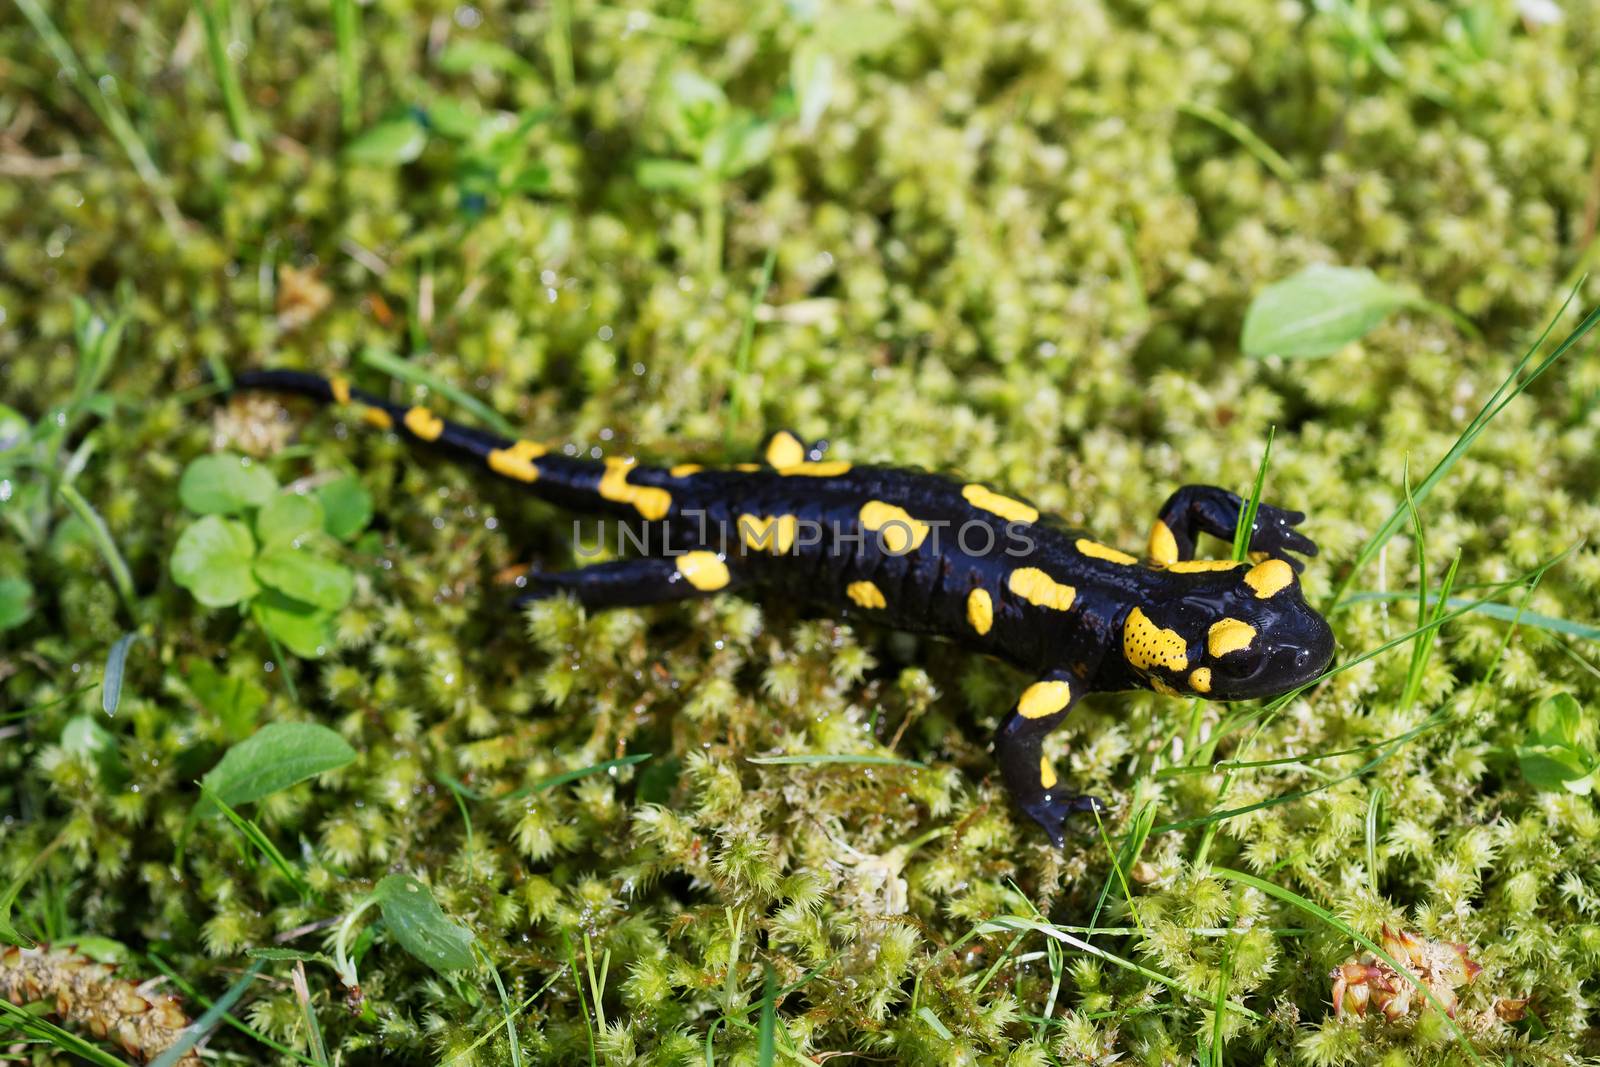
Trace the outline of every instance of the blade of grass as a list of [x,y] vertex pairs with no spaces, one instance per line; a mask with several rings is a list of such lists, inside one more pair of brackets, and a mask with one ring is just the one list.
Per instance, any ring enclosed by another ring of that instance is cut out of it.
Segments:
[[97,82],[90,78],[75,52],[38,0],[15,0],[16,5],[41,38],[57,63],[68,76],[85,101],[106,126],[129,160],[140,180],[151,192],[166,225],[176,235],[183,229],[183,219],[168,189],[168,184],[136,131],[133,123],[115,90],[115,81]]
[[776,995],[776,978],[771,965],[764,965],[763,992],[760,1012],[758,1040],[758,1064],[762,1067],[772,1067],[776,1058],[774,1037],[776,1026],[775,999]]
[[560,773],[537,781],[506,795],[507,799],[519,797],[548,790],[594,774],[604,772],[614,768],[631,766],[652,758],[650,753],[640,753]]
[[261,627],[261,631],[266,637],[273,654],[274,662],[278,664],[281,676],[292,701],[296,704],[300,703],[297,688],[283,650],[276,636],[268,629]]
[[1130,828],[1113,860],[1116,870],[1108,874],[1086,931],[1092,935],[1112,887],[1114,878],[1122,878],[1124,872],[1130,870],[1138,861],[1152,828],[1157,808],[1154,800],[1144,802],[1135,812],[1130,821]]
[[1221,110],[1206,104],[1195,102],[1181,102],[1176,106],[1179,112],[1209,123],[1237,141],[1266,168],[1282,181],[1292,184],[1298,180],[1298,175],[1290,163],[1246,125]]
[[1566,310],[1581,288],[1581,284],[1573,287],[1561,309],[1551,319],[1539,337],[1514,366],[1452,446],[1418,486],[1410,504],[1401,503],[1360,549],[1345,576],[1341,579],[1328,601],[1330,611],[1341,602],[1354,579],[1403,524],[1409,507],[1421,505],[1436,485],[1445,478],[1493,419],[1557,361],[1586,337],[1600,321],[1600,306],[1594,309],[1542,360],[1523,375]]
[[360,125],[361,100],[361,86],[358,50],[360,39],[360,16],[355,0],[332,0],[338,75],[341,131],[348,136]]
[[864,754],[860,755],[815,753],[767,757],[746,757],[746,762],[761,765],[854,765],[897,766],[915,769],[926,769],[926,764],[902,758]]
[[312,1059],[322,1067],[330,1067],[327,1050],[319,1022],[312,1004],[303,960],[297,960],[291,975],[294,992],[307,1027],[307,1039]]
[[265,965],[265,961],[256,960],[200,1018],[180,1032],[179,1038],[156,1058],[150,1062],[149,1067],[174,1067],[221,1019],[241,997]]
[[76,1056],[101,1067],[129,1067],[127,1062],[112,1055],[75,1034],[12,1004],[4,998],[0,998],[0,1025],[38,1041],[49,1044],[69,1055]]
[[511,1055],[512,1067],[521,1067],[522,1060],[520,1045],[514,1021],[514,1012],[501,977],[492,960],[481,942],[474,940],[473,948],[492,977],[502,1006],[503,1020],[506,1027]]
[[1222,1067],[1225,1047],[1224,1036],[1224,1023],[1229,1006],[1228,993],[1230,987],[1234,955],[1231,944],[1225,944],[1221,970],[1219,974],[1218,987],[1213,1010],[1213,1024],[1209,1056],[1210,1067]]
[[[230,128],[236,140],[245,149],[245,159],[241,161],[252,166],[260,160],[260,149],[253,120],[235,68],[231,61],[223,37],[222,21],[213,5],[213,0],[193,0],[194,6],[200,17],[205,37],[208,55],[218,82]],[[218,0],[223,6],[226,12],[226,0]]]
[[[225,1013],[219,1018],[226,1024],[280,1055],[291,1058],[308,1067],[323,1067],[315,1061],[291,1048],[281,1044],[247,1024],[231,1013]],[[201,992],[157,953],[148,950],[145,955],[157,969],[177,986],[185,996],[204,1007],[212,1006],[214,1001]],[[265,961],[268,957],[260,957]]]
[[25,718],[36,713],[58,706],[97,687],[101,683],[91,683],[69,692],[61,696],[21,710],[0,715],[0,721],[6,721]]
[[[1510,605],[1493,602],[1473,601],[1457,596],[1443,602],[1447,607],[1458,608],[1470,604],[1472,612],[1502,621],[1514,621],[1543,630],[1593,641],[1600,641],[1600,626],[1563,619],[1527,611],[1521,611]],[[1393,601],[1407,599],[1416,596],[1415,592],[1402,591],[1398,592],[1362,592],[1353,594],[1340,604],[1340,609],[1365,601]]]
[[771,284],[777,250],[775,244],[768,247],[758,281],[744,316],[732,371],[733,379],[730,385],[730,413],[724,430],[724,448],[731,452],[734,435],[743,424],[750,374],[750,360],[756,322],[756,311],[763,303]]
[[513,1024],[515,1015],[520,1015],[555,984],[568,971],[565,967],[556,971],[542,986],[517,1006],[514,1012],[506,1014],[502,1019],[482,1034],[470,1045],[445,1062],[441,1067],[450,1067],[464,1058],[470,1060],[475,1051],[494,1036],[501,1028]]
[[[1013,915],[995,917],[980,924],[978,929],[983,932],[1008,931],[1027,929],[1050,937],[1103,961],[1204,1001],[1209,999],[1205,991],[1190,987],[1180,980],[1163,974],[1093,945],[1066,932],[1053,924]],[[1252,1010],[1238,1005],[1234,1010],[1252,1020],[1259,1021],[1263,1016]]]
[[518,436],[515,427],[495,410],[465,391],[439,377],[428,370],[375,346],[368,346],[361,351],[360,360],[363,364],[374,367],[393,377],[412,384],[424,386],[445,397],[497,432],[512,437]]
[[1378,785],[1372,790],[1364,823],[1364,832],[1368,870],[1369,886],[1375,897],[1379,897],[1377,854],[1379,827],[1385,795],[1384,786]]
[[1284,887],[1249,874],[1224,867],[1212,867],[1210,873],[1255,889],[1316,918],[1362,946],[1386,963],[1422,994],[1446,1024],[1473,1062],[1482,1065],[1482,1060],[1450,1013],[1425,983],[1391,956],[1379,945],[1358,932],[1346,922],[1324,908]]
[[57,493],[86,527],[92,540],[110,572],[113,584],[125,609],[131,617],[135,614],[136,596],[130,571],[115,543],[108,528],[98,513],[73,485],[63,481],[57,483]]
[[569,935],[563,929],[562,936],[568,953],[568,968],[572,975],[580,1006],[580,1013],[584,1020],[588,1049],[588,1058],[590,1067],[596,1067],[596,1053],[594,1031],[583,989],[583,983],[576,959],[576,951]]
[[209,798],[247,841],[271,863],[297,891],[303,900],[311,900],[315,895],[303,876],[293,867],[259,827],[251,820],[242,816],[202,783],[198,783],[203,795]]

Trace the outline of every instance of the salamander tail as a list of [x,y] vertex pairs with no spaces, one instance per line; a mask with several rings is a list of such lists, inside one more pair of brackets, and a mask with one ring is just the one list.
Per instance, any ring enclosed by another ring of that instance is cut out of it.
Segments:
[[496,434],[463,426],[448,421],[422,406],[402,406],[351,385],[347,379],[291,370],[259,370],[237,374],[234,379],[234,391],[272,391],[307,396],[322,402],[350,406],[362,420],[379,429],[392,429],[404,436],[433,445],[462,457],[485,461],[494,450],[508,448],[512,442]]

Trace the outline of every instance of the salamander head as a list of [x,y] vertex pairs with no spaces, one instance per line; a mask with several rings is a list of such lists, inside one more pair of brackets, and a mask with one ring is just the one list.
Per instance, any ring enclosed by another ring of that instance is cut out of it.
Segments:
[[1188,574],[1185,586],[1130,611],[1122,626],[1122,651],[1127,664],[1149,687],[1161,692],[1190,694],[1223,701],[1277,696],[1316,678],[1332,659],[1334,639],[1327,622],[1306,603],[1292,567],[1281,559],[1268,559],[1245,570],[1243,566]]

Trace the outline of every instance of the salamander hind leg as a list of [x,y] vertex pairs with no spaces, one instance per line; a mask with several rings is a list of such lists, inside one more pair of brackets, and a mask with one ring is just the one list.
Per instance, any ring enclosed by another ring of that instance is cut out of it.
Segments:
[[1053,672],[1028,687],[999,727],[995,737],[995,756],[1008,791],[1019,807],[1046,831],[1058,848],[1065,843],[1064,825],[1068,815],[1105,808],[1102,802],[1067,789],[1043,751],[1044,737],[1064,720],[1079,695],[1079,679],[1067,672]]
[[556,573],[539,572],[530,574],[527,588],[516,600],[517,607],[563,593],[571,593],[584,607],[597,609],[654,604],[706,596],[734,588],[739,584],[736,563],[715,552],[695,551],[662,558],[640,558],[607,562]]
[[[1247,503],[1237,494],[1215,486],[1192,485],[1179,488],[1169,497],[1151,531],[1148,554],[1153,563],[1164,565],[1193,559],[1197,534],[1204,532],[1226,541],[1232,540]],[[1250,550],[1285,559],[1298,571],[1305,565],[1291,556],[1291,552],[1312,556],[1317,554],[1316,544],[1292,528],[1306,519],[1304,513],[1261,503],[1258,508],[1250,543]]]

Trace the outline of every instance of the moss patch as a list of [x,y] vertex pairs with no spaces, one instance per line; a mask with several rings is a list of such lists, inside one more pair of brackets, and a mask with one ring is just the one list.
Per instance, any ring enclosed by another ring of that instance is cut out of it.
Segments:
[[[0,474],[0,576],[0,726],[0,878],[60,841],[17,898],[18,929],[56,943],[107,938],[145,975],[161,960],[208,997],[227,989],[253,947],[330,951],[336,925],[388,873],[417,877],[499,970],[525,1063],[757,1063],[764,1001],[772,1002],[778,1062],[852,1053],[901,1063],[1260,1062],[1466,1063],[1464,1046],[1439,1017],[1333,1019],[1328,973],[1361,949],[1333,926],[1209,867],[1239,868],[1315,902],[1371,940],[1387,926],[1467,946],[1484,971],[1462,992],[1458,1022],[1485,1061],[1552,1062],[1598,1053],[1593,1005],[1600,956],[1600,822],[1593,799],[1524,772],[1546,697],[1573,694],[1575,750],[1594,752],[1600,651],[1590,637],[1473,613],[1449,624],[1423,664],[1404,646],[1343,673],[1270,716],[1139,693],[1090,698],[1052,747],[1063,775],[1114,805],[1058,851],[1005,803],[986,738],[1026,678],[943,645],[737,599],[589,616],[562,602],[516,616],[498,576],[515,564],[570,565],[570,518],[327,411],[210,396],[208,367],[313,366],[470,421],[470,410],[359,361],[380,348],[500,411],[531,437],[673,461],[744,461],[772,427],[830,440],[836,457],[962,469],[1130,548],[1175,484],[1251,485],[1269,425],[1277,428],[1265,499],[1310,513],[1309,597],[1325,601],[1370,533],[1451,445],[1594,256],[1600,21],[1575,5],[1552,24],[1528,6],[1165,1],[1140,5],[688,3],[650,11],[581,2],[464,5],[54,4],[0,9],[0,395],[26,419],[70,428]],[[1600,363],[1581,348],[1509,406],[1423,506],[1425,575],[1408,525],[1350,584],[1357,593],[1435,588],[1459,552],[1458,596],[1527,572],[1600,529]],[[198,605],[168,564],[184,525],[178,477],[194,458],[224,448],[255,458],[283,484],[325,486],[353,471],[373,498],[373,528],[335,550],[355,581],[323,657],[281,656],[252,618]],[[423,1062],[511,1062],[502,1004],[487,971],[434,973],[368,912],[349,939],[361,997],[312,959],[310,997],[329,1050]],[[1323,360],[1247,359],[1239,334],[1252,295],[1313,261],[1369,268],[1473,322],[1407,309]],[[291,880],[215,816],[188,825],[201,778],[230,746],[269,722],[322,722],[343,734],[356,760],[242,809],[296,870]],[[1506,605],[1593,625],[1600,549],[1584,544]],[[236,1011],[256,1035],[309,1055],[315,1046],[282,959]],[[1354,600],[1331,617],[1346,662],[1416,625],[1416,597]],[[114,641],[137,631],[114,717],[95,687]],[[210,1049],[289,1060],[237,1028],[220,1030]],[[83,372],[120,315],[124,333],[98,384]],[[1155,824],[1120,878],[1110,859],[1136,826]],[[879,758],[866,764],[749,761],[807,752]],[[1074,943],[998,917],[1054,922]],[[1520,1022],[1495,1002],[1532,997]]]

